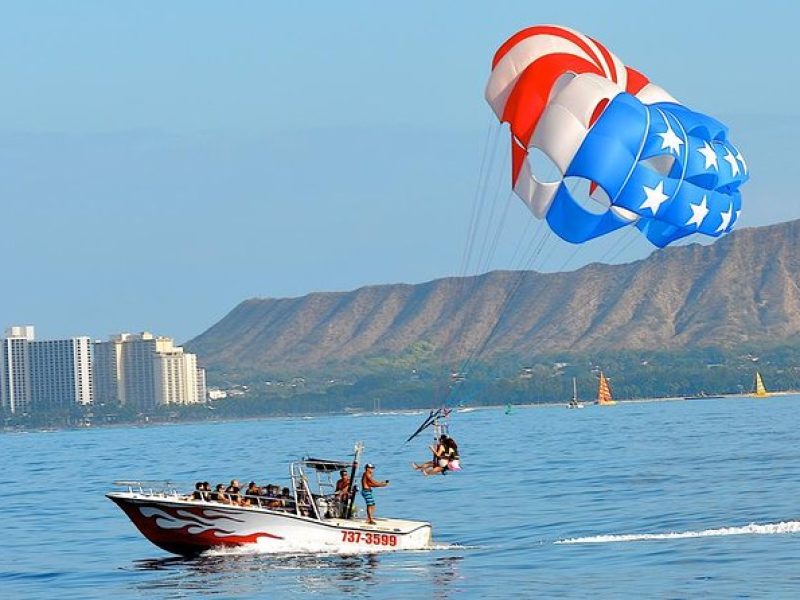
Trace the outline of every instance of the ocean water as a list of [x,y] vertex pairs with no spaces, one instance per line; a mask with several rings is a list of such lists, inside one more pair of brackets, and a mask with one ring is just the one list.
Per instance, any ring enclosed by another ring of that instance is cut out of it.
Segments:
[[[422,421],[422,414],[344,416],[12,434],[0,434],[0,521],[4,534],[0,550],[0,596],[4,598],[246,598],[250,597],[373,598],[800,598],[800,446],[798,442],[800,395],[764,398],[630,403],[572,411],[559,407],[478,410],[453,414],[450,427],[462,450],[463,472],[426,478],[410,469],[411,460],[427,460],[429,435],[404,447],[401,442]],[[431,551],[354,556],[310,553],[301,548],[289,555],[266,554],[257,546],[190,559],[171,557],[142,538],[122,512],[102,496],[116,479],[224,482],[231,479],[283,482],[289,461],[300,456],[344,457],[357,439],[366,442],[365,459],[375,463],[377,477],[391,479],[391,486],[376,491],[378,515],[431,520],[436,544]]]

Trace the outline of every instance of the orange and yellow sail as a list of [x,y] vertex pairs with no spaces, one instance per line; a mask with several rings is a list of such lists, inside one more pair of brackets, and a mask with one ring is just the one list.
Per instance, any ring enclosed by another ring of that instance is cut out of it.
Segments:
[[602,406],[609,406],[617,404],[613,399],[608,381],[608,380],[601,371],[600,376],[596,404]]

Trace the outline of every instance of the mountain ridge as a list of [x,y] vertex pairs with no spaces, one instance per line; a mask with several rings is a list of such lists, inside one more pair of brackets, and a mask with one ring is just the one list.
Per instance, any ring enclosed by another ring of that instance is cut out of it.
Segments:
[[448,360],[459,361],[485,343],[484,359],[503,354],[527,355],[548,352],[623,349],[677,349],[694,346],[723,346],[790,339],[800,333],[800,220],[737,231],[709,245],[692,244],[657,250],[645,259],[618,265],[592,263],[574,271],[558,273],[494,271],[471,277],[446,277],[418,284],[371,284],[351,291],[315,292],[295,298],[252,298],[245,300],[205,332],[186,343],[188,349],[198,354],[201,362],[215,369],[243,369],[265,372],[278,370],[354,364],[372,357],[401,355],[423,341]]

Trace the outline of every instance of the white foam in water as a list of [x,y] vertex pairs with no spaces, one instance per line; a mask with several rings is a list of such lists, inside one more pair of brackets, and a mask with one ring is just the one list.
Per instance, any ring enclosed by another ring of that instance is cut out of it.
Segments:
[[754,523],[744,526],[680,532],[641,534],[614,534],[565,539],[556,541],[555,544],[588,544],[641,541],[681,539],[741,535],[772,535],[779,534],[800,533],[800,521],[788,521],[784,522],[761,524]]

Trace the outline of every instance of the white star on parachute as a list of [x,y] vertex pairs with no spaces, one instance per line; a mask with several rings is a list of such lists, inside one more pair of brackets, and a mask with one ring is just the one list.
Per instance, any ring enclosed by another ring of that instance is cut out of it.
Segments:
[[680,148],[685,142],[677,136],[669,125],[669,122],[666,122],[667,129],[666,132],[656,134],[662,138],[662,142],[661,149],[668,149],[676,154],[680,155]]
[[664,194],[663,189],[663,180],[657,184],[655,188],[650,188],[646,186],[642,186],[646,197],[645,201],[640,205],[639,209],[650,209],[654,215],[657,213],[662,203],[670,198],[668,195]]
[[744,158],[740,151],[737,148],[735,157],[742,165],[743,171],[746,175],[748,171],[747,163],[746,163]]
[[723,157],[725,161],[729,163],[731,168],[732,174],[733,176],[737,176],[740,171],[738,163],[734,155],[730,151],[730,150],[726,148],[726,155]]
[[699,228],[709,212],[707,205],[707,198],[705,194],[699,204],[689,204],[692,211],[692,217],[686,222],[686,226],[694,224]]
[[722,220],[720,225],[715,231],[715,233],[721,233],[726,230],[730,223],[733,212],[733,208],[731,203],[727,212],[722,212],[721,215]]
[[702,148],[698,148],[697,151],[703,156],[705,160],[705,164],[704,168],[708,169],[713,166],[714,169],[718,170],[717,156],[715,150],[704,140]]

